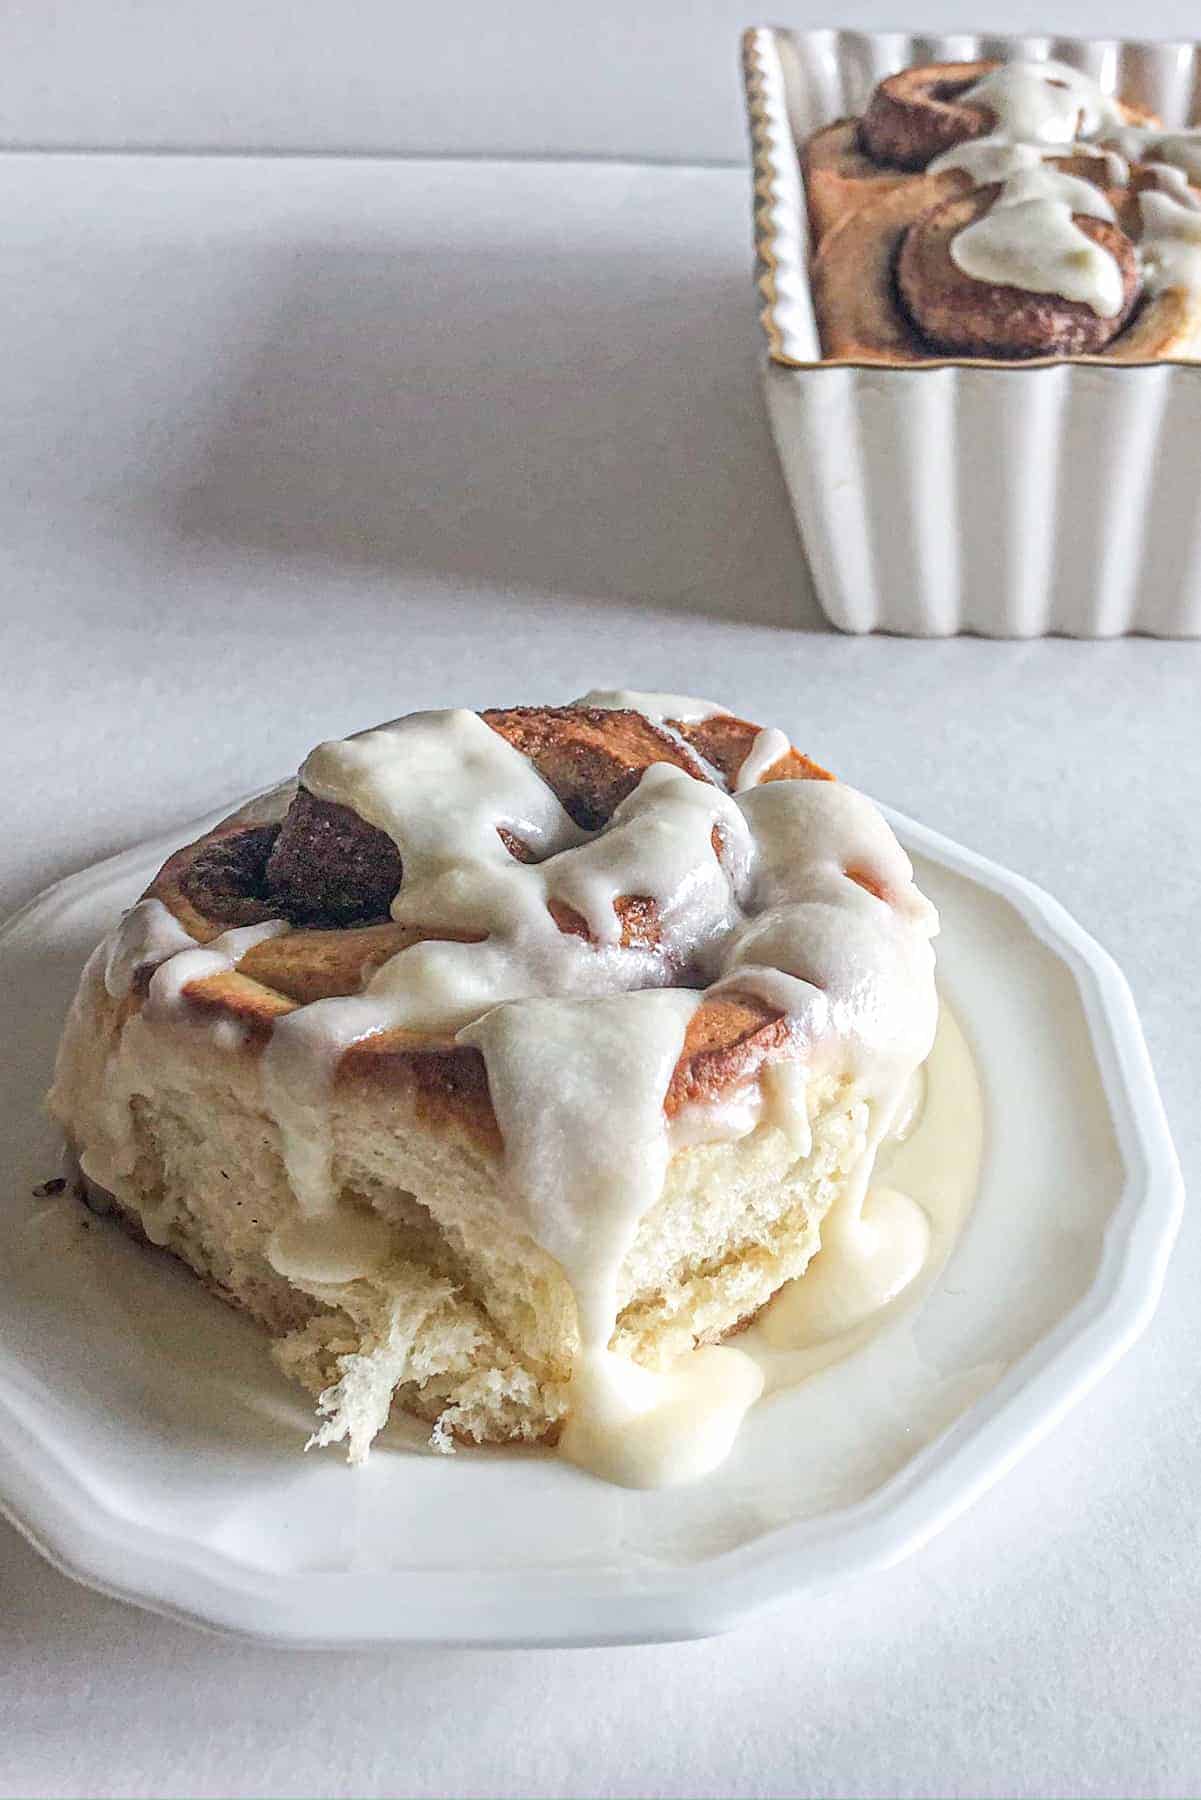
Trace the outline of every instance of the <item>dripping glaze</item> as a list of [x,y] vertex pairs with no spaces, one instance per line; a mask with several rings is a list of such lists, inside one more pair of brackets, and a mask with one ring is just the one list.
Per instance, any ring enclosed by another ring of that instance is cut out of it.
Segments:
[[907,1100],[882,1148],[861,1204],[848,1192],[823,1228],[821,1249],[802,1278],[781,1288],[739,1342],[756,1363],[767,1393],[790,1387],[848,1355],[889,1324],[940,1277],[972,1207],[979,1181],[983,1147],[983,1099],[972,1053],[955,1014],[944,1002],[931,1055],[913,1082]]
[[[1199,208],[1191,183],[1201,182],[1201,128],[1175,131],[1124,124],[1119,107],[1095,83],[1068,65],[1053,62],[1005,64],[972,86],[960,98],[988,106],[995,118],[994,131],[945,151],[927,166],[928,175],[962,170],[976,187],[1000,183],[1002,192],[987,214],[957,234],[949,247],[953,263],[970,278],[1087,304],[1100,318],[1116,317],[1122,306],[1122,278],[1116,259],[1079,229],[1073,214],[1116,223],[1114,209],[1100,187],[1126,187],[1134,164],[1153,177],[1155,188],[1138,196],[1142,233],[1136,247],[1146,295],[1153,297],[1173,287],[1201,295],[1201,266],[1195,222],[1180,215]],[[1086,179],[1046,168],[1048,160],[1086,157],[1097,164],[1097,175]],[[1156,193],[1174,204],[1158,205]]]
[[981,138],[968,140],[935,158],[926,168],[929,175],[957,170],[968,174],[974,187],[1005,181],[1014,175],[1040,167],[1050,160],[1072,157],[1086,157],[1097,162],[1105,180],[1114,185],[1124,185],[1129,178],[1128,161],[1113,148],[1082,141],[1066,144],[1043,145],[1017,142],[998,133]]
[[1088,305],[1099,317],[1115,317],[1123,307],[1123,283],[1120,268],[1112,253],[1086,235],[1074,221],[1079,214],[1116,224],[1114,209],[1100,189],[1089,182],[1045,167],[1041,162],[1017,170],[1003,181],[999,194],[984,216],[957,233],[950,244],[951,259],[960,270],[976,281],[1014,286],[1029,292],[1048,293]]
[[1079,69],[1052,59],[1042,62],[1013,61],[999,66],[971,86],[959,97],[962,103],[986,106],[995,118],[997,133],[1018,142],[1064,146],[1078,139],[1089,140],[1120,129],[1124,119],[1117,102]]
[[[449,1034],[481,1051],[504,1148],[503,1175],[515,1224],[559,1261],[575,1295],[581,1339],[561,1453],[601,1475],[639,1487],[692,1479],[721,1462],[766,1379],[762,1360],[737,1343],[703,1348],[666,1373],[644,1369],[611,1352],[620,1268],[642,1217],[659,1197],[669,1159],[679,1147],[768,1125],[784,1131],[799,1157],[808,1153],[807,1087],[816,1074],[848,1076],[869,1117],[862,1162],[823,1251],[862,1313],[887,1306],[922,1267],[928,1243],[903,1205],[870,1202],[868,1182],[877,1151],[912,1107],[912,1080],[933,1045],[938,1013],[932,970],[936,913],[914,885],[909,861],[878,811],[853,789],[833,780],[760,780],[790,747],[783,732],[760,731],[729,793],[668,763],[652,764],[599,832],[582,831],[526,758],[475,713],[462,710],[415,715],[313,751],[300,776],[314,797],[345,806],[393,839],[405,869],[392,917],[479,933],[475,942],[422,940],[399,951],[373,971],[359,994],[311,1002],[277,1020],[260,1062],[263,1107],[275,1126],[299,1216],[269,1246],[274,1267],[320,1284],[368,1276],[387,1258],[386,1225],[338,1195],[328,1108],[336,1065],[350,1044],[393,1027]],[[785,1017],[788,1053],[745,1093],[669,1123],[663,1101],[693,1014],[706,993],[756,994]],[[128,914],[107,955],[116,982],[149,971],[152,1022],[183,1016],[192,973],[231,966],[254,938],[288,929],[279,920],[196,945],[147,900]],[[588,706],[633,707],[661,726],[718,717],[723,710],[689,698],[617,692],[585,696]],[[655,948],[621,947],[617,899],[644,894],[657,907],[661,940]],[[547,904],[555,899],[586,919],[590,937],[560,932]],[[522,863],[507,851],[500,827],[533,848],[540,860]]]

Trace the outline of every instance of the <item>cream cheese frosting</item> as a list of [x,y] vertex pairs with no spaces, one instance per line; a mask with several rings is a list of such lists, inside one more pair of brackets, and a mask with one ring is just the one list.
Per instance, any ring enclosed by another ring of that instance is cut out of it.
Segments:
[[1158,127],[1121,126],[1106,139],[1107,143],[1129,163],[1155,163],[1177,168],[1189,179],[1201,184],[1201,127],[1166,131]]
[[1186,188],[1183,199],[1170,192],[1144,190],[1139,195],[1139,205],[1144,227],[1141,249],[1145,283],[1149,292],[1153,294],[1179,288],[1201,293],[1201,206],[1191,191]]
[[1116,223],[1114,209],[1100,189],[1090,182],[1038,165],[1018,169],[1003,182],[999,195],[983,216],[956,234],[949,248],[954,265],[977,281],[1014,286],[1030,292],[1055,294],[1065,299],[1086,304],[1100,317],[1114,317],[1123,309],[1123,277],[1115,256],[1079,229],[1074,214]]
[[1121,127],[1124,118],[1117,102],[1086,74],[1066,63],[1050,59],[1039,62],[1014,61],[1002,64],[975,83],[960,96],[962,103],[984,105],[994,114],[999,132],[1018,141],[1064,146],[1078,139],[1092,139]]
[[996,133],[977,139],[970,139],[941,154],[927,165],[927,173],[933,175],[957,169],[969,175],[975,187],[1004,181],[1021,172],[1037,168],[1049,160],[1078,156],[1095,159],[1106,180],[1115,185],[1122,185],[1130,178],[1127,159],[1113,148],[1083,141],[1066,144],[1034,144],[1016,141],[1001,134]]
[[1085,215],[1116,223],[1112,205],[1094,182],[1046,168],[1048,159],[1085,155],[1099,160],[1098,180],[1124,187],[1135,163],[1155,173],[1158,191],[1176,206],[1162,206],[1145,193],[1139,195],[1142,232],[1137,247],[1146,293],[1152,297],[1174,287],[1201,296],[1201,261],[1196,254],[1196,227],[1180,215],[1197,204],[1188,184],[1201,181],[1201,129],[1173,130],[1127,125],[1115,100],[1079,71],[1056,61],[1004,64],[968,89],[961,99],[989,106],[996,124],[989,135],[957,146],[931,161],[927,173],[963,170],[977,187],[1000,182],[1001,194],[988,212],[956,235],[949,250],[956,267],[973,279],[1085,303],[1101,318],[1115,317],[1122,309],[1122,277],[1116,258],[1081,231],[1072,215]]

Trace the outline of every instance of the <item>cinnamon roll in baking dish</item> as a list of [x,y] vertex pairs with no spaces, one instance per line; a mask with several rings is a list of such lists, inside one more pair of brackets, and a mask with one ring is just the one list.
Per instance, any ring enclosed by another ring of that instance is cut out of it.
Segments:
[[345,1440],[359,1461],[394,1407],[430,1423],[435,1441],[558,1441],[569,1456],[625,1481],[680,1479],[718,1461],[760,1384],[752,1362],[722,1341],[810,1262],[831,1207],[856,1205],[878,1144],[934,1037],[933,912],[880,813],[774,732],[702,703],[657,695],[594,694],[568,707],[417,714],[312,752],[295,784],[252,804],[173,856],[87,965],[64,1035],[51,1099],[94,1198],[266,1326],[279,1364],[319,1398],[318,1443]]
[[1094,356],[1128,363],[1201,354],[1201,189],[1201,132],[1164,133],[1145,113],[1105,94],[1062,64],[957,64],[906,70],[880,84],[850,143],[837,147],[847,122],[815,135],[805,151],[809,200],[817,243],[811,282],[825,359],[913,363],[948,356],[996,360]]
[[980,140],[1036,142],[1052,147],[1077,147],[1086,157],[1105,133],[1156,123],[1144,109],[1104,94],[1077,70],[1056,62],[1033,64],[978,61],[908,67],[886,77],[876,86],[862,117],[838,120],[813,134],[804,145],[803,164],[813,238],[816,244],[850,212],[901,185],[949,153]]

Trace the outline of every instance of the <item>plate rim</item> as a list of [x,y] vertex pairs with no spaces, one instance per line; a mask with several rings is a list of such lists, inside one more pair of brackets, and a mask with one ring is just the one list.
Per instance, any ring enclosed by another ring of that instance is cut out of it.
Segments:
[[[1073,1307],[1008,1369],[1001,1380],[869,1497],[853,1506],[774,1528],[753,1541],[676,1568],[642,1569],[634,1576],[602,1570],[472,1572],[468,1599],[455,1605],[446,1573],[254,1570],[221,1551],[106,1512],[22,1415],[0,1369],[0,1512],[53,1567],[97,1592],[193,1625],[277,1647],[363,1649],[397,1646],[577,1647],[686,1640],[722,1633],[791,1600],[889,1568],[915,1552],[967,1509],[1055,1427],[1137,1340],[1153,1317],[1183,1212],[1182,1176],[1131,991],[1114,959],[1051,894],[1012,870],[888,806],[880,808],[905,847],[1009,902],[1035,937],[1066,965],[1079,994],[1125,1177],[1092,1281]],[[246,799],[102,859],[48,885],[0,925],[1,943],[68,889],[101,881],[227,816]]]

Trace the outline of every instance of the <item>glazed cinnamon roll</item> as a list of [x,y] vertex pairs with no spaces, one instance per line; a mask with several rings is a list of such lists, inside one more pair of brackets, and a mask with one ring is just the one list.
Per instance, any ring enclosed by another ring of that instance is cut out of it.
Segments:
[[[813,241],[815,245],[850,212],[901,187],[948,153],[974,143],[1030,142],[1058,155],[1091,157],[1089,145],[1100,137],[1153,122],[1143,109],[1107,95],[1076,70],[1055,62],[1033,64],[978,61],[910,67],[887,77],[877,85],[862,117],[839,120],[812,135],[803,147],[803,164]],[[952,176],[944,185],[960,185]]]
[[[947,356],[1003,360],[1092,356],[1131,363],[1201,353],[1201,193],[1144,167],[1128,173],[1124,186],[1106,188],[1052,164],[1032,149],[1005,179],[947,193],[943,177],[964,171],[950,163],[850,215],[826,238],[813,263],[812,280],[824,356],[829,360],[911,362]],[[1015,146],[1010,154],[1020,159],[1027,147]]]
[[[759,1387],[753,1363],[723,1340],[811,1262],[832,1207],[848,1243],[874,1153],[934,1035],[933,915],[892,832],[874,808],[787,741],[715,706],[670,696],[608,693],[563,706],[417,714],[313,752],[293,782],[176,852],[88,964],[63,1037],[51,1105],[77,1155],[88,1196],[266,1326],[279,1364],[319,1398],[318,1444],[344,1440],[357,1461],[393,1412],[423,1419],[440,1449],[461,1441],[543,1441],[616,1480],[686,1479],[719,1457]],[[879,1267],[881,1243],[873,1238],[862,1279]]]

